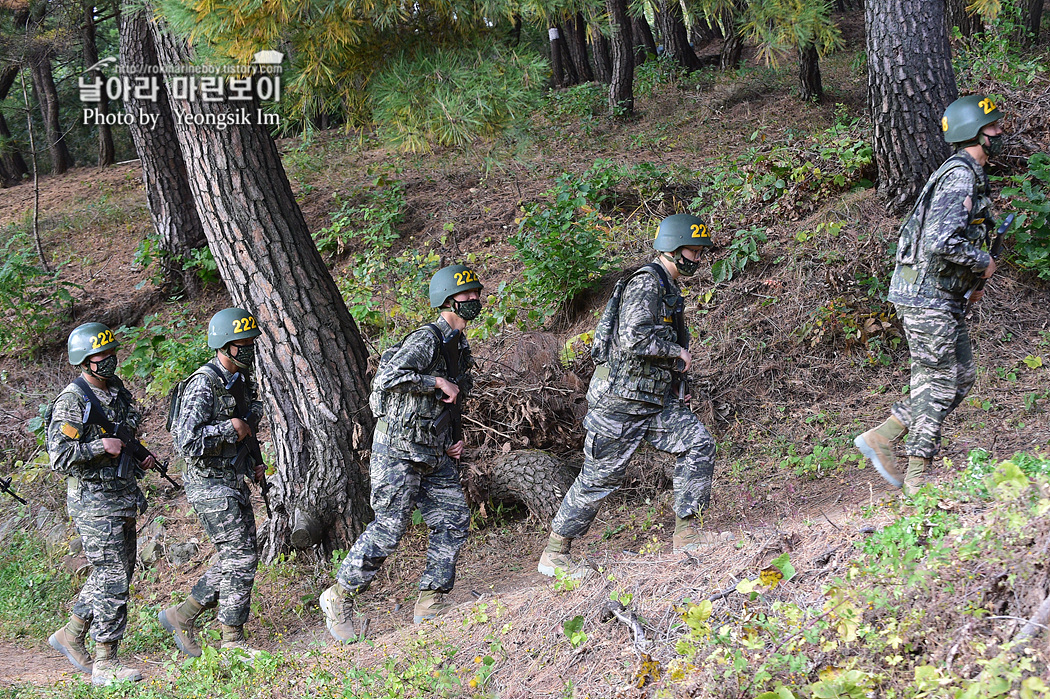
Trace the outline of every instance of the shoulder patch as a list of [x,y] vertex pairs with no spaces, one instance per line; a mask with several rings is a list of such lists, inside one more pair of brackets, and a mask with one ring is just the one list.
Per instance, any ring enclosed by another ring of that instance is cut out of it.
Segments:
[[64,423],[61,428],[61,431],[63,434],[71,439],[79,439],[80,434],[79,430],[69,423]]

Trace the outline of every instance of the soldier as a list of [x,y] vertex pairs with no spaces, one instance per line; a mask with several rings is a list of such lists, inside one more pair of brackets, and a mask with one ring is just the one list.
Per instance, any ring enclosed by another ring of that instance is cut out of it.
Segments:
[[[479,292],[483,287],[474,271],[460,264],[440,269],[430,281],[430,307],[440,309],[438,320],[419,329],[383,354],[372,387],[370,406],[376,418],[370,464],[371,504],[376,516],[350,550],[337,572],[337,582],[323,592],[319,600],[331,635],[341,642],[353,642],[364,636],[367,619],[359,618],[354,629],[354,608],[357,595],[367,589],[383,562],[395,549],[406,530],[413,509],[418,505],[430,531],[427,564],[420,582],[420,593],[414,608],[414,624],[433,618],[452,607],[443,597],[454,587],[457,558],[467,536],[470,514],[460,482],[457,461],[463,454],[464,444],[459,435],[458,415],[472,386],[470,349],[464,333],[467,323],[478,316],[482,305]],[[458,366],[448,366],[458,355]]]
[[696,273],[703,248],[713,246],[707,227],[697,217],[678,213],[661,221],[653,246],[659,253],[655,261],[634,272],[623,287],[617,310],[615,294],[602,320],[614,313],[609,336],[608,363],[597,365],[589,387],[583,469],[566,495],[553,522],[549,542],[538,563],[538,572],[552,577],[559,568],[575,578],[585,577],[591,570],[569,558],[570,542],[587,531],[603,499],[618,488],[624,477],[629,460],[644,438],[657,449],[677,455],[674,479],[676,524],[672,542],[675,551],[689,551],[717,541],[716,535],[696,530],[697,517],[709,503],[716,446],[707,431],[687,405],[690,396],[672,390],[675,381],[682,382],[692,362],[683,316],[684,304],[676,279]]
[[[855,444],[887,481],[911,495],[916,491],[939,448],[942,422],[966,397],[977,376],[965,316],[967,304],[978,301],[983,294],[981,283],[995,272],[996,262],[983,248],[993,227],[989,182],[983,168],[989,158],[1001,152],[1003,132],[998,122],[1002,114],[987,96],[973,95],[956,100],[946,108],[942,121],[945,140],[957,150],[930,178],[901,230],[889,295],[903,324],[911,356],[911,379],[909,396],[892,406],[890,416],[880,425],[856,437]],[[909,456],[906,474],[898,468],[893,450],[894,442],[910,432],[905,451]]]
[[[74,604],[69,622],[49,637],[49,644],[63,654],[78,670],[92,674],[92,685],[105,686],[118,682],[142,680],[141,671],[123,665],[116,654],[126,627],[129,586],[134,570],[136,551],[136,513],[145,509],[145,500],[137,484],[138,468],[119,460],[125,444],[118,439],[105,436],[107,431],[90,412],[97,411],[110,425],[124,423],[136,431],[142,417],[130,393],[115,375],[118,361],[115,353],[119,345],[109,328],[100,323],[86,323],[73,330],[67,341],[69,363],[82,369],[81,375],[58,394],[47,429],[47,442],[52,468],[67,477],[67,509],[83,543],[85,554],[93,568]],[[89,627],[96,644],[94,661],[85,646]],[[151,457],[141,464],[147,469],[154,465]]]
[[[216,351],[215,359],[199,368],[185,383],[172,428],[174,448],[187,461],[184,481],[187,497],[217,549],[218,559],[195,584],[185,601],[161,611],[157,617],[164,628],[173,634],[178,648],[189,656],[200,657],[202,650],[195,637],[195,621],[203,610],[218,607],[222,649],[239,649],[253,656],[257,651],[246,646],[243,627],[247,619],[258,560],[256,524],[246,477],[261,483],[265,477],[265,464],[237,459],[241,450],[246,448],[245,440],[254,434],[263,416],[254,374],[256,338],[262,334],[253,315],[245,309],[233,307],[217,312],[209,322],[208,346]],[[231,391],[237,380],[246,381],[246,413],[239,411],[237,401]]]

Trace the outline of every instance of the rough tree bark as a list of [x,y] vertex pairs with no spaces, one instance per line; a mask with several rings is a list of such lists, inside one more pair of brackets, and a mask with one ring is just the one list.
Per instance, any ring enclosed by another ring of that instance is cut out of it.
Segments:
[[[156,100],[137,100],[132,91],[126,91],[124,102],[126,113],[136,115],[143,113],[157,116],[156,124],[151,128],[134,118],[129,127],[142,167],[142,175],[152,222],[159,239],[159,246],[164,254],[160,262],[167,283],[191,296],[199,292],[200,282],[195,271],[185,269],[184,260],[188,254],[207,245],[205,233],[193,201],[187,169],[180,147],[165,85],[160,80],[159,91]],[[157,52],[145,13],[136,3],[125,0],[120,26],[120,66],[131,69],[158,65]]]
[[635,64],[639,65],[648,60],[649,55],[657,56],[657,46],[650,25],[644,16],[633,16],[631,20],[633,42],[636,48],[635,59]]
[[942,3],[922,0],[885,0],[881,2],[866,2],[864,6],[868,57],[868,100],[873,123],[875,161],[878,172],[878,191],[887,201],[887,208],[894,213],[901,213],[921,190],[927,178],[950,154],[951,150],[942,138],[941,119],[944,110],[958,95],[950,54]]
[[575,72],[579,83],[592,82],[594,77],[587,54],[587,44],[586,35],[587,25],[582,13],[578,13],[567,19],[564,25],[566,29],[565,43]]
[[[29,169],[24,159],[12,141],[12,135],[2,112],[0,110],[0,141],[4,144],[0,146],[0,184],[6,187],[20,184],[29,173]],[[19,73],[20,65],[12,64],[0,69],[0,103],[6,98]]]
[[961,36],[966,37],[970,37],[982,28],[980,17],[967,11],[967,7],[971,4],[969,0],[946,0],[945,5],[945,10],[946,26],[949,32],[955,27],[959,28]]
[[1039,41],[1040,29],[1044,8],[1044,0],[1029,0],[1025,9],[1024,16],[1025,25],[1029,33],[1024,39],[1024,43],[1029,46],[1033,46]]
[[65,140],[60,121],[59,98],[53,76],[51,60],[48,47],[36,47],[28,58],[30,64],[32,80],[44,125],[53,174],[63,174],[71,168],[74,163]]
[[626,0],[605,0],[610,19],[612,30],[611,42],[613,71],[609,94],[609,113],[614,116],[629,117],[633,115],[634,109],[633,81],[634,73],[634,43],[632,39],[631,23],[628,13]]
[[799,80],[800,95],[803,100],[819,102],[823,101],[823,93],[818,51],[815,45],[810,44],[799,49],[799,63],[800,67]]
[[565,494],[571,486],[576,475],[575,471],[557,458],[541,450],[528,449],[513,451],[482,464],[470,462],[466,481],[468,495],[472,501],[483,505],[487,502],[523,503],[532,515],[545,524],[551,521],[559,508]]
[[701,63],[689,43],[688,31],[685,26],[683,12],[679,0],[663,0],[660,4],[660,10],[657,17],[663,39],[664,50],[672,59],[687,70],[696,70],[701,67]]
[[595,30],[594,35],[594,39],[591,45],[591,54],[593,58],[595,79],[604,84],[611,84],[612,78],[612,63],[610,43],[608,38],[599,31]]
[[[367,481],[363,468],[375,423],[367,404],[367,351],[334,281],[317,250],[284,171],[278,149],[267,127],[254,122],[222,129],[177,120],[176,131],[185,161],[193,163],[189,183],[212,253],[233,300],[256,314],[263,334],[259,349],[259,371],[276,453],[277,472],[271,493],[275,513],[263,532],[265,555],[270,559],[288,543],[300,549],[323,543],[325,548],[349,548],[370,518]],[[231,103],[175,100],[169,91],[171,111],[190,120],[229,116],[235,108]],[[190,49],[151,20],[150,26],[161,64],[189,63]]]
[[548,33],[552,75],[552,86],[556,88],[564,87],[572,83],[566,82],[566,68],[563,64],[563,56],[564,52],[563,48],[564,40],[561,35],[561,32],[557,25],[552,24],[548,29]]
[[[85,68],[92,66],[99,61],[96,43],[95,10],[95,3],[91,0],[87,0],[83,5],[83,12],[82,39]],[[98,126],[98,167],[102,168],[113,164],[115,160],[115,150],[111,127],[104,123]],[[109,113],[109,100],[103,88],[100,101],[97,107],[100,114],[105,115]],[[101,72],[97,70],[91,72],[91,77],[101,77]]]

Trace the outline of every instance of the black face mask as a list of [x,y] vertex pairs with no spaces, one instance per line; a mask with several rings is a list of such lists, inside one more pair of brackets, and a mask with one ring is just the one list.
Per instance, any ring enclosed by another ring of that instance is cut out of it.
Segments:
[[482,303],[480,299],[470,299],[472,300],[460,301],[452,300],[452,306],[453,310],[458,316],[467,321],[474,320],[480,314],[482,307]]
[[224,348],[223,354],[233,362],[238,367],[245,370],[250,370],[254,367],[256,354],[254,345],[246,345],[244,346],[237,346],[237,352],[236,356],[231,355],[229,351]]
[[[117,355],[112,355],[98,362],[89,362],[89,367],[88,372],[102,379],[108,379],[115,376],[118,363]],[[95,369],[89,369],[94,364]]]
[[1004,146],[1004,138],[1002,133],[994,136],[990,136],[982,133],[979,142],[988,157],[995,157],[1001,154]]
[[690,260],[684,257],[680,250],[675,254],[673,259],[680,275],[684,277],[689,277],[695,274],[699,267],[700,259]]

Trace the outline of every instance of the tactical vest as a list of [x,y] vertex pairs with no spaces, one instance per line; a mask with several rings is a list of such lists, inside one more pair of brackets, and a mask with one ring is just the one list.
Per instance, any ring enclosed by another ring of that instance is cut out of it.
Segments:
[[[374,382],[369,399],[370,408],[377,420],[376,439],[402,451],[421,451],[428,454],[440,455],[451,442],[451,422],[447,418],[441,419],[446,410],[446,404],[440,400],[438,390],[425,393],[384,391],[378,387],[378,382]],[[434,356],[426,370],[420,373],[431,376],[445,378],[457,384],[462,389],[458,400],[461,405],[466,398],[463,379],[471,365],[469,345],[460,347],[460,366],[453,375],[448,372],[442,355],[439,336],[440,332],[434,325],[428,325],[412,333],[397,346],[387,349],[380,361],[380,367],[392,358],[408,338],[420,332],[430,333],[435,344]]]
[[[118,458],[104,452],[87,462],[74,465],[68,475],[88,484],[95,490],[110,492],[124,491],[136,487],[136,468],[124,479],[118,478]],[[133,396],[115,376],[107,381],[118,389],[117,394],[108,405],[99,401],[106,416],[113,423],[124,422],[132,408]],[[90,424],[82,426],[78,441],[83,444],[87,444],[108,436],[100,425]],[[71,383],[59,394],[73,394],[86,410],[90,400],[76,383]]]
[[[235,473],[233,465],[240,443],[222,442],[218,453],[186,457],[186,475],[190,480],[219,479],[237,485],[246,473]],[[212,415],[210,423],[220,423],[236,417],[236,401],[233,395],[227,391],[220,375],[215,374],[204,365],[196,370],[192,376],[204,375],[212,392]],[[254,389],[249,396],[249,401],[254,400]]]
[[927,217],[931,212],[938,184],[950,172],[959,168],[967,168],[974,175],[974,186],[971,195],[972,205],[963,236],[976,248],[988,241],[993,222],[991,215],[990,185],[983,169],[969,156],[961,152],[947,159],[928,181],[913,210],[902,226],[898,242],[895,271],[891,280],[889,299],[892,303],[910,306],[940,308],[956,311],[965,307],[965,294],[976,286],[980,277],[967,266],[954,263],[939,255],[930,255],[924,240],[924,229]]
[[[598,380],[608,379],[607,391],[613,395],[629,400],[659,405],[664,405],[668,399],[673,379],[672,369],[676,366],[677,357],[656,358],[639,356],[623,350],[614,344],[607,367],[607,373],[599,366],[594,373]],[[654,277],[663,291],[660,298],[660,315],[656,334],[663,339],[678,344],[678,335],[674,326],[674,314],[679,306],[680,296],[669,281],[665,282],[659,270],[654,269],[652,265],[645,265],[634,274],[628,284],[641,274],[648,274]]]

